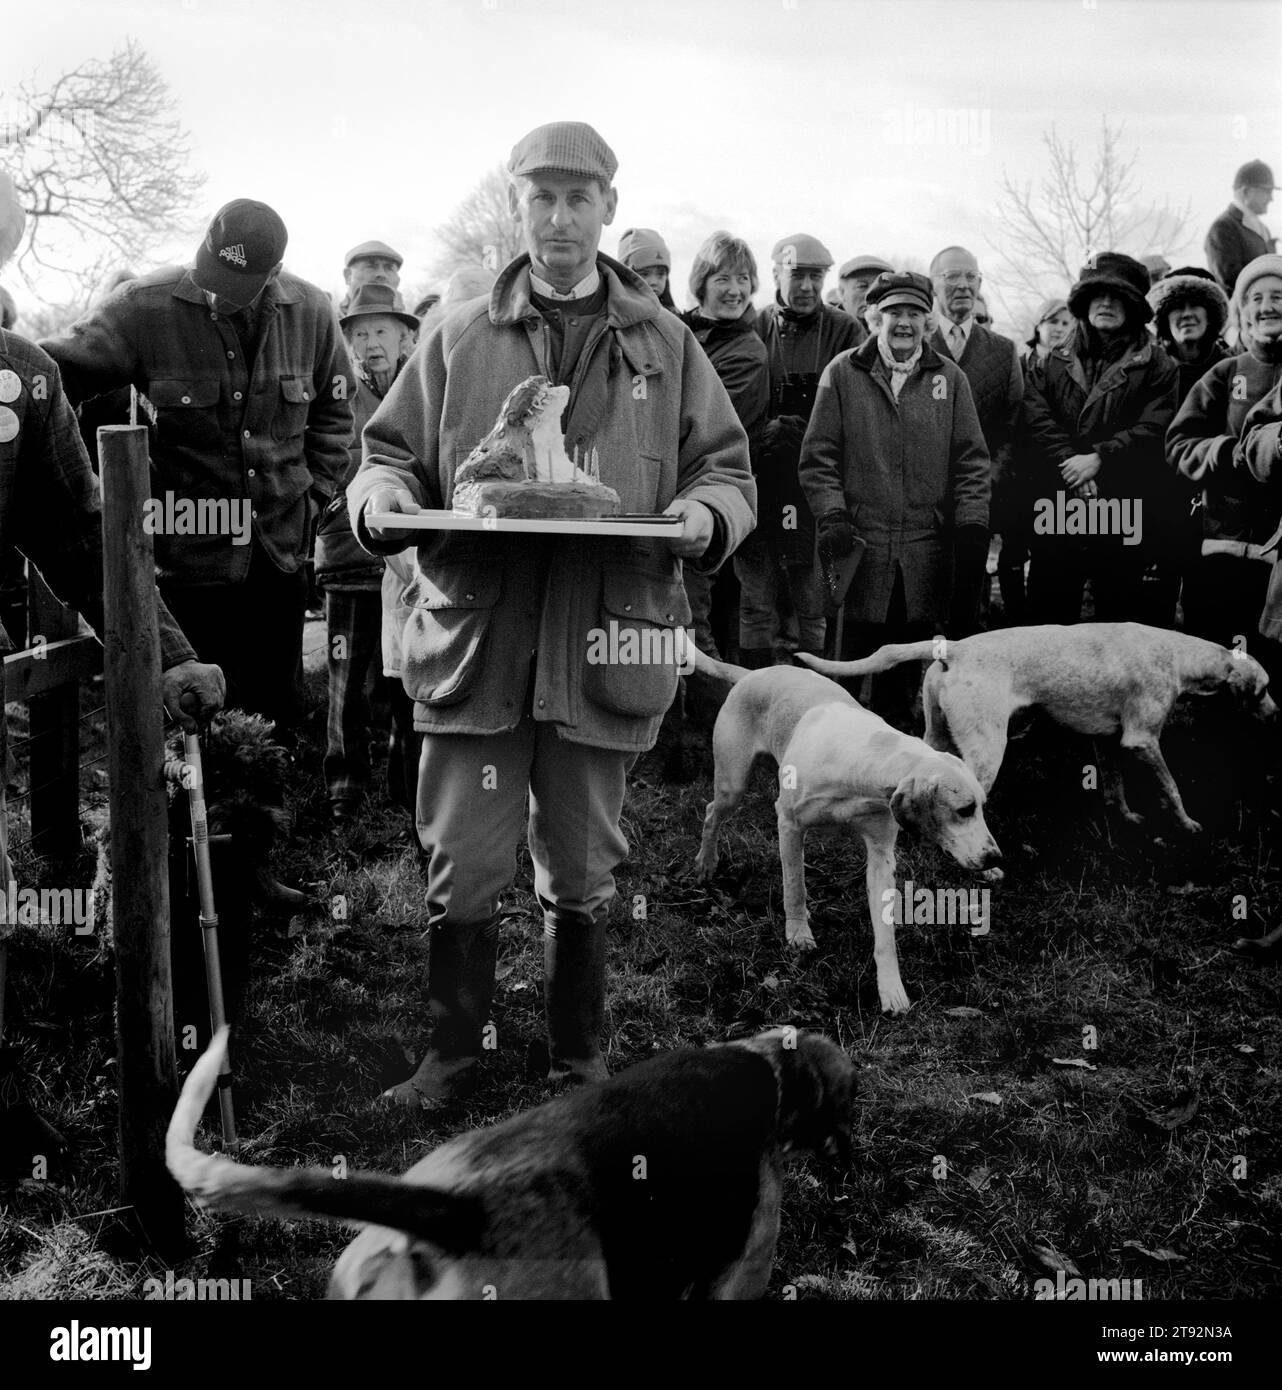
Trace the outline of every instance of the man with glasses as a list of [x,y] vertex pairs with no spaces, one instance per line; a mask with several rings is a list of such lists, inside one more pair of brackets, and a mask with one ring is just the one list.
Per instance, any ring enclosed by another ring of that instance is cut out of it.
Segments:
[[1205,242],[1205,251],[1208,265],[1227,294],[1232,297],[1238,275],[1247,264],[1259,257],[1276,252],[1276,240],[1262,219],[1276,188],[1270,166],[1259,160],[1252,160],[1240,167],[1235,176],[1232,203],[1210,226]]
[[[991,461],[992,495],[990,506],[990,529],[1003,537],[998,573],[1007,623],[1016,624],[1023,620],[1025,547],[1021,541],[1023,520],[1014,487],[1012,452],[1014,433],[1023,397],[1023,377],[1016,344],[980,323],[977,313],[982,278],[976,257],[963,247],[951,246],[937,253],[930,266],[938,322],[930,343],[938,353],[955,361],[967,378]],[[949,636],[960,639],[975,632],[979,623],[987,576],[987,541],[959,542],[955,550],[955,579]]]

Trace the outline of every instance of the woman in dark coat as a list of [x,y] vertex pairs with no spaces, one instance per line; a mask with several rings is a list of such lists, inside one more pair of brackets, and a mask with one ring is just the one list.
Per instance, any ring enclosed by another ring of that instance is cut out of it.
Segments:
[[[759,285],[755,256],[746,242],[725,231],[716,231],[699,247],[690,273],[689,289],[698,306],[680,315],[703,348],[725,388],[748,437],[755,472],[757,442],[769,411],[770,387],[766,347],[755,329],[755,312],[751,300]],[[714,582],[686,564],[686,584],[694,616],[696,645],[713,656],[719,655],[713,632],[721,632],[723,648],[738,646],[739,583],[732,566],[724,566]]]
[[[1227,298],[1207,270],[1183,266],[1154,283],[1147,296],[1153,312],[1157,340],[1178,366],[1177,398],[1182,405],[1195,383],[1214,365],[1232,354],[1221,336],[1230,311]],[[1197,513],[1198,489],[1176,469],[1168,468],[1155,492],[1151,511],[1146,518],[1154,544],[1148,551],[1152,562],[1144,585],[1143,620],[1157,626],[1173,626],[1177,604],[1185,578],[1195,568],[1200,554],[1201,521]]]
[[[880,275],[867,293],[877,336],[833,359],[822,373],[802,450],[799,477],[817,524],[820,554],[833,561],[849,556],[859,540],[866,546],[845,601],[843,641],[838,659],[856,659],[885,642],[918,640],[942,632],[949,616],[955,553],[987,554],[991,464],[966,376],[954,362],[937,354],[926,339],[933,314],[933,285],[924,275],[902,272]],[[884,690],[894,715],[904,691]]]
[[[1029,369],[1023,406],[1023,426],[1034,513],[1028,595],[1030,622],[1073,623],[1080,621],[1085,584],[1090,580],[1096,621],[1141,621],[1143,576],[1150,545],[1149,507],[1155,512],[1164,477],[1163,438],[1177,405],[1177,366],[1147,333],[1149,273],[1137,260],[1107,251],[1084,268],[1067,301],[1076,322],[1068,338]],[[1079,534],[1083,514],[1096,534]]]

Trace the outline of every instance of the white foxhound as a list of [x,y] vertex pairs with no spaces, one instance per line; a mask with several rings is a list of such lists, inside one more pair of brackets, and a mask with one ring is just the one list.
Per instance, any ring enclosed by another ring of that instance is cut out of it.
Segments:
[[695,654],[696,668],[733,686],[717,718],[713,738],[715,760],[714,797],[708,806],[695,871],[706,882],[716,869],[720,823],[741,801],[755,756],[768,752],[779,764],[778,829],[788,945],[811,950],[816,944],[809,926],[804,875],[803,841],[806,830],[819,825],[851,825],[863,836],[867,849],[866,883],[874,936],[874,957],[881,1008],[899,1014],[910,1007],[900,976],[895,944],[894,914],[886,910],[895,889],[895,846],[899,825],[911,826],[936,843],[961,865],[1000,879],[1000,852],[983,818],[984,790],[962,761],[892,727],[833,682],[797,668],[777,666],[750,672]]
[[[836,662],[798,654],[810,668],[836,678],[874,674],[908,661],[933,661],[922,683],[926,741],[935,749],[956,751],[988,792],[993,786],[1005,754],[1010,716],[1018,709],[1036,706],[1066,728],[1092,736],[1111,736],[1149,768],[1183,830],[1197,834],[1202,828],[1187,815],[1176,784],[1162,756],[1159,738],[1175,701],[1183,694],[1209,695],[1226,689],[1260,719],[1276,719],[1277,708],[1267,691],[1268,675],[1252,657],[1193,636],[1134,623],[1086,623],[1000,629],[952,642],[941,638],[883,647],[864,660]],[[1142,822],[1126,803],[1120,769],[1112,758],[1100,760],[1106,797],[1131,824]]]

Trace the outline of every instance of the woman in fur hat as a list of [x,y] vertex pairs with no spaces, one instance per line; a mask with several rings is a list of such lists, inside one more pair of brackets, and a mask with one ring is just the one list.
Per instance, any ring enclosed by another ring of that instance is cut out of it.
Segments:
[[1030,368],[1022,407],[1034,513],[1028,596],[1031,622],[1074,623],[1080,620],[1086,582],[1090,580],[1096,621],[1140,621],[1143,574],[1154,536],[1145,509],[1163,483],[1165,432],[1177,405],[1177,365],[1149,335],[1148,270],[1129,256],[1105,251],[1084,268],[1067,301],[1075,323],[1067,339]]
[[[1227,298],[1208,271],[1185,266],[1156,281],[1148,293],[1157,341],[1178,365],[1178,400],[1182,404],[1192,387],[1211,367],[1232,354],[1221,336],[1230,311]],[[1148,519],[1152,544],[1148,551],[1154,563],[1145,590],[1144,620],[1158,626],[1172,625],[1183,582],[1198,564],[1203,529],[1198,511],[1198,489],[1177,470],[1168,468],[1154,492]]]
[[1179,397],[1181,404],[1195,382],[1213,366],[1231,353],[1222,336],[1229,312],[1228,299],[1208,271],[1193,267],[1181,267],[1154,284],[1148,294],[1148,301],[1153,310],[1157,340],[1177,363],[1179,374]]

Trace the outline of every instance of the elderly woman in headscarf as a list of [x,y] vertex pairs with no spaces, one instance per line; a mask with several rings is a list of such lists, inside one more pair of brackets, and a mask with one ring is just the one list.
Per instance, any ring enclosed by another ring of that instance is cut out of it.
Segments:
[[1148,507],[1162,482],[1164,436],[1177,405],[1177,366],[1149,334],[1148,271],[1130,256],[1104,251],[1083,269],[1067,300],[1075,324],[1065,341],[1028,369],[1022,421],[1034,507],[1028,599],[1032,623],[1075,623],[1080,620],[1085,586],[1090,581],[1096,621],[1141,620],[1143,577],[1152,538]]
[[[845,559],[861,543],[865,548],[845,599],[843,639],[837,659],[857,659],[886,642],[913,641],[942,632],[950,611],[954,565],[970,573],[973,557],[987,554],[991,464],[967,379],[959,366],[930,347],[934,294],[931,279],[911,271],[880,274],[867,292],[875,334],[857,348],[837,355],[823,371],[802,449],[799,477],[817,525],[820,554],[830,561]],[[907,720],[911,695],[904,682],[878,677],[873,702],[893,716]],[[918,673],[913,665],[901,669],[910,680]]]

